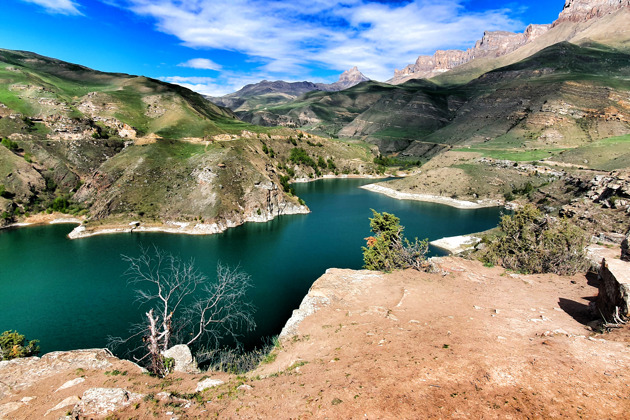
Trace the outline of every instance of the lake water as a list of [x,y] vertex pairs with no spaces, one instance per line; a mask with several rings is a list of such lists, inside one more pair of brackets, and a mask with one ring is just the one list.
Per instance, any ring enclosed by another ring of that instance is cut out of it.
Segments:
[[[256,344],[263,337],[277,335],[316,279],[330,267],[359,269],[363,265],[361,248],[365,243],[364,238],[370,235],[369,225],[370,209],[392,213],[400,217],[407,238],[416,237],[434,239],[485,230],[497,225],[500,214],[499,208],[463,210],[437,204],[398,200],[357,188],[373,181],[356,179],[333,179],[293,185],[296,192],[312,210],[311,214],[283,216],[267,223],[248,223],[219,235],[197,236],[151,233],[102,235],[78,240],[70,240],[66,237],[74,225],[48,225],[0,231],[0,330],[16,330],[32,339],[39,339],[42,352],[83,348],[104,347],[108,336],[126,336],[130,323],[141,321],[146,310],[135,303],[133,289],[122,275],[127,267],[120,255],[138,256],[141,246],[155,245],[184,259],[194,258],[197,266],[212,279],[218,261],[231,266],[238,265],[251,276],[254,287],[250,290],[249,297],[257,309],[255,316],[257,329],[243,341],[250,345]],[[431,249],[433,256],[441,252]]]

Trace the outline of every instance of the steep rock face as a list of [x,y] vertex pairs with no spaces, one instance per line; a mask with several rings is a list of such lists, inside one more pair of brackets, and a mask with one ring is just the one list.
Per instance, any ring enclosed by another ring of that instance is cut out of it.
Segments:
[[411,64],[401,70],[395,70],[394,77],[389,81],[393,84],[403,83],[412,78],[430,78],[453,68],[469,62],[476,58],[499,57],[509,53],[532,41],[548,31],[552,25],[529,25],[523,33],[514,33],[503,31],[486,31],[482,39],[476,42],[476,46],[465,51],[459,50],[439,50],[432,56],[419,56],[415,64]]
[[[478,58],[497,58],[508,54],[530,43],[548,32],[564,23],[584,23],[616,12],[621,9],[630,7],[630,0],[566,0],[565,5],[557,20],[551,24],[545,25],[531,25],[522,33],[513,33],[500,31],[486,32],[483,38],[477,42],[475,46],[465,51],[457,50],[438,51],[432,56],[419,56],[415,63],[407,66],[401,70],[396,70],[394,76],[389,82],[393,84],[399,84],[411,79],[424,78],[431,78]],[[572,39],[581,29],[576,27],[573,31],[556,30],[553,43]]]
[[630,6],[630,0],[566,0],[565,5],[557,20],[553,24],[554,27],[564,22],[583,22],[612,13],[622,8]]

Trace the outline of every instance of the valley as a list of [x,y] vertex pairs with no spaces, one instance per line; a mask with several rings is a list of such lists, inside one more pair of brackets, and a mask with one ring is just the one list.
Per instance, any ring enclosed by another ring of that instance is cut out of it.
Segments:
[[[169,0],[160,5],[98,4],[134,31],[160,33],[133,59],[137,69],[152,68],[154,77],[98,70],[28,51],[0,49],[0,290],[0,326],[7,330],[0,345],[0,418],[276,418],[619,418],[630,409],[627,391],[630,186],[630,0],[566,0],[555,21],[528,25],[517,20],[530,6],[472,10],[468,2],[428,5],[417,2],[361,2],[339,6],[262,3],[270,12],[253,3],[234,5],[218,14],[202,1],[193,6]],[[522,32],[488,30],[468,48],[429,50],[420,42],[386,81],[371,79],[373,71],[391,63],[386,50],[398,51],[422,26],[404,26],[418,9],[427,14],[418,22],[472,25],[482,17],[497,28],[521,28]],[[59,12],[47,3],[42,13],[68,22],[96,16],[94,6],[77,0]],[[25,357],[5,339],[12,329],[40,341],[42,357]],[[129,271],[145,250],[167,256],[134,279]],[[218,269],[221,264],[244,272],[232,290]],[[201,341],[194,342],[195,314],[215,310],[224,315],[199,323]],[[182,290],[192,290],[173,306],[168,300]],[[235,328],[224,335],[210,328],[225,324]],[[240,299],[233,305],[221,301],[221,292]],[[140,289],[147,279],[158,285],[157,291]],[[288,81],[271,79],[284,71]],[[313,74],[312,82],[294,74]]]

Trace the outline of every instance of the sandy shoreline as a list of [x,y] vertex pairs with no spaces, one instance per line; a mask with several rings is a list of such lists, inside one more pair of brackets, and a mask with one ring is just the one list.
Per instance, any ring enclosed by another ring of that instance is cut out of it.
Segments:
[[49,224],[81,224],[82,220],[77,218],[57,217],[45,217],[46,215],[38,215],[27,219],[23,222],[14,223],[6,226],[0,227],[0,230],[7,229],[11,229],[15,228],[33,226]]
[[460,209],[475,209],[491,207],[497,207],[504,204],[498,200],[479,200],[475,202],[455,199],[438,195],[407,193],[401,192],[388,187],[383,186],[379,184],[369,184],[359,187],[374,192],[386,195],[389,197],[402,200],[409,200],[429,202],[448,205]]
[[446,251],[452,254],[458,254],[463,252],[473,247],[481,240],[479,237],[472,235],[459,235],[461,236],[446,237],[436,240],[430,242],[430,245]]

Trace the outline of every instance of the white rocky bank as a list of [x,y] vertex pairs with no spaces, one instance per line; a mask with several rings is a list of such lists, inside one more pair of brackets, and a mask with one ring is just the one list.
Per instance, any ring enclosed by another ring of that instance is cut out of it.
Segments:
[[392,198],[404,200],[411,200],[429,202],[448,205],[454,207],[462,209],[476,209],[480,208],[501,206],[503,203],[498,200],[482,199],[475,201],[476,202],[455,199],[438,195],[425,194],[409,193],[402,192],[379,184],[369,184],[361,187],[362,188],[374,192],[383,194]]
[[67,236],[71,239],[79,239],[97,235],[117,233],[148,232],[157,232],[196,235],[208,235],[221,233],[230,228],[239,226],[246,222],[264,223],[272,220],[279,215],[306,214],[311,211],[307,206],[290,203],[285,203],[280,206],[265,211],[249,213],[244,219],[236,220],[224,219],[214,223],[198,223],[171,221],[167,221],[161,225],[144,225],[140,222],[134,221],[125,226],[119,226],[115,227],[90,229],[83,225],[75,227]]

